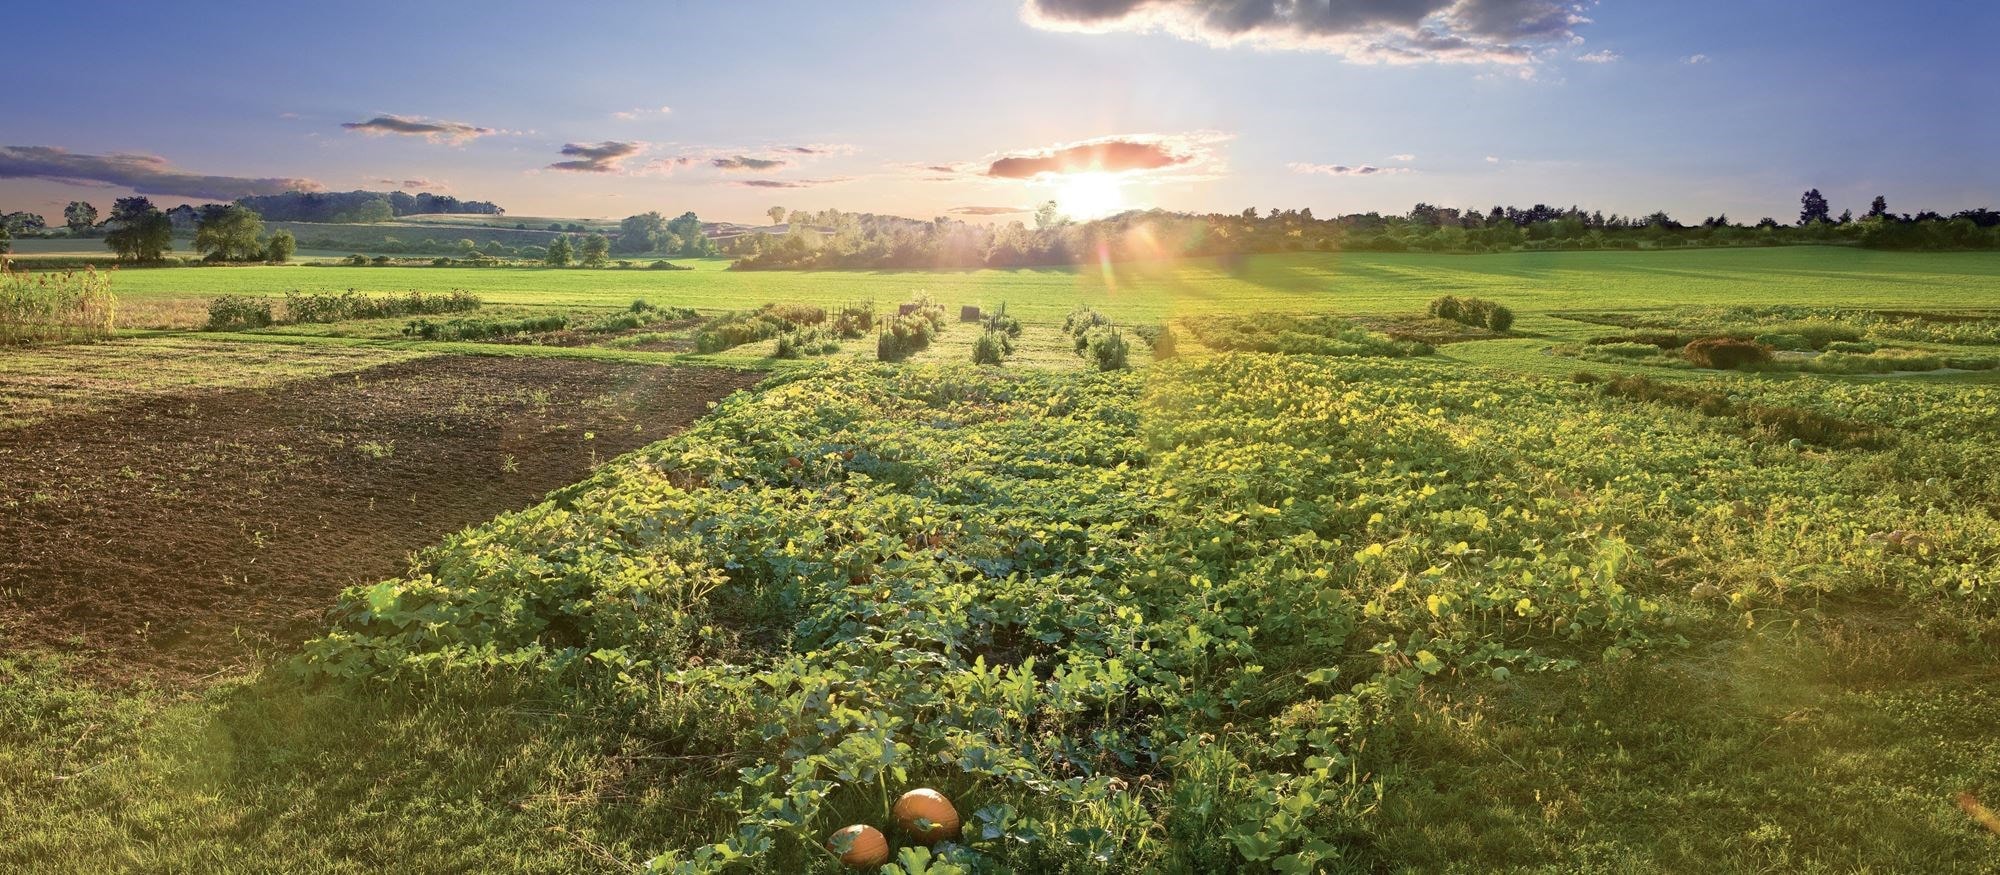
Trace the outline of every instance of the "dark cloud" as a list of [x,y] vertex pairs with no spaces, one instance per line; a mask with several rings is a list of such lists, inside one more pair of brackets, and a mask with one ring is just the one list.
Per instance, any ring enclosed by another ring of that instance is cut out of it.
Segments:
[[395,135],[420,136],[430,141],[457,144],[498,132],[494,129],[458,122],[389,115],[381,115],[364,122],[346,123],[340,125],[345,129],[372,135]]
[[573,143],[567,144],[561,150],[562,155],[571,156],[572,160],[560,161],[548,165],[548,169],[573,172],[606,173],[617,172],[624,161],[643,151],[646,147],[646,143],[621,141],[607,141],[594,144]]
[[713,158],[710,162],[711,166],[726,172],[766,172],[778,170],[790,166],[791,162],[784,159],[762,158],[740,155]]
[[1027,179],[1042,175],[1093,172],[1113,173],[1160,170],[1197,164],[1207,156],[1199,141],[1184,138],[1146,137],[1110,137],[1001,156],[991,161],[983,175],[999,178]]
[[163,157],[135,154],[88,155],[48,146],[0,146],[0,178],[37,178],[65,182],[128,188],[140,194],[227,201],[246,196],[279,194],[289,191],[322,191],[321,183],[304,178],[251,178],[194,174],[173,169]]
[[1583,14],[1596,0],[1026,0],[1023,19],[1041,28],[1097,33],[1113,31],[1164,31],[1185,38],[1221,45],[1248,43],[1270,47],[1327,51],[1365,62],[1410,63],[1418,62],[1529,63],[1545,48],[1582,41],[1575,29],[1589,21]]
[[1293,172],[1305,174],[1318,174],[1334,176],[1364,176],[1404,174],[1414,172],[1409,168],[1386,168],[1365,164],[1352,166],[1340,164],[1315,164],[1296,162],[1287,165]]
[[979,206],[965,206],[950,208],[947,212],[953,214],[979,216],[990,216],[1027,213],[1033,211],[1027,208],[1013,207]]
[[852,177],[839,177],[835,178],[785,180],[765,179],[736,180],[735,185],[746,187],[774,189],[791,189],[806,188],[849,181]]
[[435,191],[442,190],[447,187],[444,183],[421,178],[410,178],[399,180],[392,178],[378,178],[372,181],[383,186],[398,188],[402,190],[430,190]]
[[779,147],[773,150],[780,153],[810,156],[818,156],[838,154],[849,154],[856,151],[856,147],[844,144],[832,144],[815,143],[803,145]]

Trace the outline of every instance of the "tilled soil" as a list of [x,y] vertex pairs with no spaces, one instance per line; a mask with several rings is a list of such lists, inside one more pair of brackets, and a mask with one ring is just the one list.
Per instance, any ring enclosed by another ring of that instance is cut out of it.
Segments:
[[344,587],[399,575],[412,552],[451,532],[538,501],[547,491],[581,480],[598,463],[673,433],[705,413],[709,403],[758,381],[758,374],[716,369],[629,365],[550,358],[437,357],[261,388],[188,392],[0,431],[0,652],[31,646],[83,653],[83,668],[106,677],[193,677],[250,663],[316,632],[333,596]]

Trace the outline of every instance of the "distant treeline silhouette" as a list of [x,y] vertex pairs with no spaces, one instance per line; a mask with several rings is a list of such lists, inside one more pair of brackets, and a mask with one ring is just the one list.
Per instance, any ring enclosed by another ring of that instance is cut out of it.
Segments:
[[1036,212],[1033,226],[1017,221],[985,227],[943,217],[928,222],[864,214],[794,211],[787,234],[746,234],[729,242],[738,269],[783,269],[1007,267],[1182,256],[1220,256],[1293,251],[1340,251],[1473,253],[1519,251],[1838,244],[1887,249],[1952,250],[2000,248],[2000,212],[1983,207],[1947,215],[1926,211],[1907,216],[1889,213],[1885,198],[1877,197],[1866,216],[1830,215],[1825,198],[1815,189],[1804,194],[1799,222],[1787,225],[1769,217],[1742,225],[1721,214],[1687,225],[1660,211],[1640,218],[1540,204],[1527,208],[1458,209],[1419,203],[1406,214],[1354,213],[1321,220],[1308,209],[1195,214],[1156,210],[1128,212],[1096,221],[1074,222],[1062,217],[1051,202]]

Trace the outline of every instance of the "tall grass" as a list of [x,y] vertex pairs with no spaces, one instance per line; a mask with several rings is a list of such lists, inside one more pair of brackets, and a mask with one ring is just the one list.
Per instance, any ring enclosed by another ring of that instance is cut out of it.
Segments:
[[90,341],[108,337],[113,329],[116,304],[110,289],[110,274],[90,268],[79,271],[28,274],[14,271],[0,259],[0,347]]

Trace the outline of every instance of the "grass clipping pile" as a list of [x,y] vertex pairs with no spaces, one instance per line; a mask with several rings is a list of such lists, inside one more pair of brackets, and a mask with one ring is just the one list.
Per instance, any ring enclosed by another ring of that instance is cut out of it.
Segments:
[[[892,871],[1209,871],[1391,866],[1369,842],[1395,746],[1367,740],[1423,686],[1565,670],[1683,643],[1667,617],[1704,618],[1723,636],[1787,597],[1746,581],[1727,601],[1687,602],[1687,569],[1725,564],[1820,569],[1791,582],[1801,597],[1907,579],[1932,583],[1899,596],[1946,610],[1990,615],[1991,604],[1951,594],[2000,538],[1991,520],[1956,533],[1952,552],[1880,551],[1853,536],[1862,525],[1917,518],[1914,500],[1887,493],[1848,494],[1826,465],[1779,445],[1752,443],[1691,411],[1641,410],[1578,385],[1477,375],[1426,361],[1224,355],[1137,373],[1062,374],[841,363],[787,375],[539,506],[454,537],[418,558],[411,575],[346,592],[332,633],[308,646],[300,667],[311,676],[374,685],[522,676],[559,693],[578,730],[667,750],[688,767],[647,779],[697,786],[711,802],[656,834],[655,872],[804,871],[861,847],[871,862],[887,851],[864,826],[889,823],[895,788],[932,787],[965,813],[959,839],[898,847]],[[1825,506],[1786,505],[1764,522],[1686,509],[1796,490],[1804,477],[1833,497]],[[1672,554],[1691,545],[1732,551],[1696,562]]]

